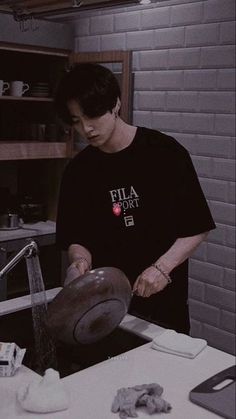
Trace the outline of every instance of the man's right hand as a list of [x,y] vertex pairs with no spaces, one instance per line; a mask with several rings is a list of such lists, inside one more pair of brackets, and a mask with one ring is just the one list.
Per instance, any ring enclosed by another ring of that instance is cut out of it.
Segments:
[[90,266],[89,268],[88,262],[86,259],[81,257],[77,260],[71,263],[67,270],[66,277],[64,282],[64,286],[68,285],[71,282],[76,278],[82,275],[88,271],[89,271]]

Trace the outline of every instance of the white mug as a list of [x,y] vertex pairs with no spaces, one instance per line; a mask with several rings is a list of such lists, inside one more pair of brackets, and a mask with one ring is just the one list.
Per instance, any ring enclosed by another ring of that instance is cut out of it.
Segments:
[[0,96],[2,96],[6,90],[10,87],[10,84],[9,83],[2,80],[0,80]]
[[29,88],[30,88],[28,84],[23,82],[24,81],[11,81],[10,84],[10,95],[12,96],[16,96],[21,97],[25,92],[29,90]]

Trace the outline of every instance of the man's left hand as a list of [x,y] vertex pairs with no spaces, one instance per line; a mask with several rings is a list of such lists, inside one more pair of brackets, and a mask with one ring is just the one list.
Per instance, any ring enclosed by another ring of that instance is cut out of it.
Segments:
[[133,286],[133,291],[136,295],[141,296],[146,298],[161,291],[167,286],[168,282],[164,275],[160,272],[153,266],[151,266],[147,268],[138,276]]

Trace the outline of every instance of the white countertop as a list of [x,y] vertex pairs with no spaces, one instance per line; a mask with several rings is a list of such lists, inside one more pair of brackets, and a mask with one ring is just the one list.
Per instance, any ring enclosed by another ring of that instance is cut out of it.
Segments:
[[[64,378],[62,380],[70,396],[70,407],[67,411],[45,414],[35,414],[24,411],[16,401],[16,392],[20,386],[34,379],[42,379],[36,373],[23,366],[18,371],[13,377],[0,377],[0,418],[9,419],[19,418],[24,419],[33,419],[45,417],[49,419],[119,419],[119,415],[111,412],[112,402],[119,388],[133,386],[138,384],[159,383],[164,389],[162,397],[172,405],[172,409],[170,413],[155,414],[151,416],[141,409],[137,409],[139,419],[151,418],[196,419],[215,419],[219,416],[190,402],[188,398],[190,390],[205,380],[218,372],[235,364],[235,358],[231,355],[208,346],[194,359],[190,359],[157,351],[150,347],[151,342],[140,347]],[[163,332],[162,328],[131,316],[127,315],[120,326],[134,331],[138,334],[150,339]]]
[[21,228],[9,230],[11,229],[0,229],[0,242],[30,237],[34,237],[40,235],[50,234],[54,234],[56,230],[56,223],[53,221],[47,220],[49,221],[42,221],[30,224],[30,223],[24,224],[20,227]]
[[[172,412],[152,415],[152,418],[195,419],[215,419],[219,416],[188,401],[189,391],[206,379],[218,372],[234,364],[234,357],[210,347],[205,348],[194,360],[159,352],[150,348],[150,343],[112,359],[108,360],[87,369],[66,377],[62,379],[70,397],[70,407],[67,411],[45,414],[35,414],[24,411],[16,401],[16,393],[20,386],[36,378],[41,378],[23,366],[14,377],[0,378],[0,417],[6,419],[29,419],[46,417],[52,419],[119,419],[118,414],[111,413],[111,405],[118,389],[124,387],[147,383],[159,383],[164,389],[163,397],[172,405]],[[151,418],[144,410],[138,409],[138,419]]]

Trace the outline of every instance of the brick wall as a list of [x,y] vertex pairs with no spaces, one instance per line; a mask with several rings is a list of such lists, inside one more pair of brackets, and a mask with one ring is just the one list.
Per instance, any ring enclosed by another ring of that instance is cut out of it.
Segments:
[[176,0],[170,0],[145,6],[137,6],[109,9],[101,11],[81,12],[74,23],[75,35],[75,50],[80,51],[100,51],[114,49],[133,50],[134,90],[133,123],[158,129],[173,136],[189,150],[218,228],[209,235],[207,240],[197,249],[190,262],[190,288],[189,299],[191,315],[191,335],[206,338],[209,344],[234,354],[235,306],[234,248],[235,244],[234,179],[234,84],[234,39],[234,0],[228,0]]

